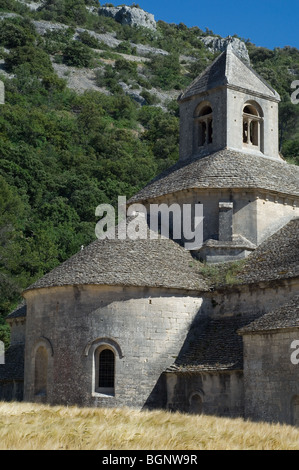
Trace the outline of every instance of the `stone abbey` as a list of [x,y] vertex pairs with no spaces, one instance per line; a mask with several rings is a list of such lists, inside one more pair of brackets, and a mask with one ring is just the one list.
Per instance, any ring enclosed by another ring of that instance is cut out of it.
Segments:
[[[299,366],[291,362],[291,345],[299,336],[299,167],[285,163],[278,149],[278,108],[280,97],[263,79],[229,47],[180,96],[180,157],[178,162],[139,191],[128,203],[139,203],[148,208],[152,204],[203,204],[203,244],[199,249],[187,250],[175,240],[165,237],[130,240],[96,240],[22,292],[25,301],[7,319],[11,327],[11,344],[6,354],[6,365],[0,365],[0,399],[96,407],[117,407],[158,408],[291,424],[299,426]],[[244,259],[244,264],[236,280],[229,284],[211,287],[198,269],[198,260],[214,266]]]

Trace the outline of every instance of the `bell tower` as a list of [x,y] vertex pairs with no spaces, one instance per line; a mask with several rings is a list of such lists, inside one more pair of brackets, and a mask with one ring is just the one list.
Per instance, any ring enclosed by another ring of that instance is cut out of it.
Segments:
[[192,158],[204,157],[220,150],[225,149],[272,158],[280,160],[278,138],[278,105],[280,98],[276,91],[248,65],[238,58],[230,43],[227,48],[212,64],[204,73],[194,80],[192,84],[179,96],[180,112],[180,159],[185,160]]
[[180,96],[178,100],[180,107],[180,157],[178,162],[164,174],[156,178],[133,198],[133,202],[141,202],[147,205],[157,203],[178,204],[183,208],[186,203],[195,208],[196,203],[203,206],[203,244],[194,249],[192,254],[209,263],[221,263],[245,258],[265,240],[279,230],[293,218],[299,215],[299,170],[297,166],[288,164],[279,154],[278,133],[278,107],[280,100],[278,93],[246,63],[241,60],[229,43],[227,48]]

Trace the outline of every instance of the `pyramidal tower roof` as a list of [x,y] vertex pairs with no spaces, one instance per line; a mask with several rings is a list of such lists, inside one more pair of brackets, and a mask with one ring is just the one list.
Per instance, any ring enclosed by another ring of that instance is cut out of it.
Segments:
[[259,96],[267,97],[275,101],[280,101],[280,97],[278,93],[259,75],[248,65],[239,58],[234,51],[230,43],[226,50],[198,77],[190,85],[179,97],[179,102],[208,91],[216,87],[225,86],[238,89]]

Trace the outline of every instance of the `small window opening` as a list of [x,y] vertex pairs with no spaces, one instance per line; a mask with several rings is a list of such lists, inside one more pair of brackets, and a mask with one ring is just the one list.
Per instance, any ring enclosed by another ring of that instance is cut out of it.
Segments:
[[256,121],[251,121],[250,126],[250,141],[252,145],[258,146],[258,122]]
[[260,133],[261,135],[261,123],[262,119],[259,114],[256,108],[252,105],[246,105],[243,110],[243,144],[250,146],[260,147],[261,138]]
[[195,119],[196,128],[196,132],[198,137],[197,142],[197,147],[203,147],[208,145],[213,142],[213,121],[212,108],[207,105],[199,112]]
[[206,122],[204,120],[203,122],[199,122],[199,147],[204,146],[206,142],[207,134]]

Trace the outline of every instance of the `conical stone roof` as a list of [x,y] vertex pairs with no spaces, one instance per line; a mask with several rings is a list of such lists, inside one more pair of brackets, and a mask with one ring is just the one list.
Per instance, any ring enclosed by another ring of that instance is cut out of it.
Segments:
[[150,232],[148,229],[148,239],[128,240],[113,239],[97,240],[51,271],[28,288],[26,290],[72,285],[107,285],[153,287],[159,287],[203,291],[208,289],[207,285],[196,269],[196,262],[188,251],[170,239],[163,237],[156,239],[149,239]]
[[194,158],[184,161],[180,161],[154,179],[144,188],[131,198],[130,203],[143,201],[165,195],[174,193],[188,189],[221,189],[225,188],[254,189],[262,189],[289,195],[299,196],[299,167],[297,166],[288,164],[282,160],[281,161],[259,156],[246,154],[241,152],[225,149],[203,158]]

